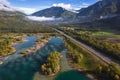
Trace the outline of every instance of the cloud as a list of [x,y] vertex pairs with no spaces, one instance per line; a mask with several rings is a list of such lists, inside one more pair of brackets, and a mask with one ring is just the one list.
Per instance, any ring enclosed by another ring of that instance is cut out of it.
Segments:
[[31,14],[37,11],[37,9],[36,8],[32,8],[20,7],[13,7],[17,10],[23,12],[27,14]]
[[80,10],[81,8],[85,8],[89,6],[91,4],[86,3],[82,3],[79,7],[75,8],[75,10]]
[[72,9],[72,8],[71,4],[58,3],[59,4],[53,4],[52,6],[56,7],[60,7],[64,8],[68,10]]
[[15,11],[14,8],[9,4],[11,3],[7,1],[9,0],[0,0],[0,10],[9,11]]
[[0,3],[7,5],[11,5],[10,4],[8,1],[9,0],[0,0]]
[[49,17],[44,17],[43,15],[43,17],[31,16],[27,16],[28,19],[36,21],[51,21],[62,20],[62,18]]

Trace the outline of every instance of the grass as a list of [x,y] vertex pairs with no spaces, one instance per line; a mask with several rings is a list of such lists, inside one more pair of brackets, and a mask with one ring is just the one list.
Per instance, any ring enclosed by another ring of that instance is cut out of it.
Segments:
[[105,31],[99,31],[95,32],[92,32],[92,36],[96,36],[107,35],[114,35],[114,33]]
[[[79,53],[83,54],[84,56],[80,63],[76,65],[79,66],[79,67],[84,69],[87,70],[91,70],[89,71],[96,69],[97,66],[102,64],[106,65],[106,63],[96,56],[94,55],[86,49],[79,45],[73,42],[74,41],[70,41],[70,42],[72,42],[72,47],[73,45],[78,47],[76,51]],[[68,43],[69,41],[67,41]],[[72,51],[71,50],[71,52],[72,52]]]
[[108,30],[110,29],[106,30],[94,31],[86,31],[88,30],[84,31],[79,31],[77,32],[81,35],[85,35],[85,34],[93,37],[98,39],[99,40],[108,42],[114,44],[119,44],[120,42],[120,34],[119,36],[120,33],[119,32],[114,30]]
[[89,71],[96,69],[97,66],[101,64],[107,65],[106,64],[106,63],[94,55],[92,55],[92,53],[86,50],[83,50],[85,51],[81,53],[85,56],[84,57],[80,63],[79,62],[79,66],[80,66],[86,69],[87,70],[91,70]]

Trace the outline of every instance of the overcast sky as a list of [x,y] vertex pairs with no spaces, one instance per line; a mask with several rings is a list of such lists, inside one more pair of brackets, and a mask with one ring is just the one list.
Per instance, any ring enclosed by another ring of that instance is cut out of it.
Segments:
[[0,2],[3,2],[10,5],[11,6],[27,14],[30,14],[36,11],[51,7],[52,6],[59,6],[63,7],[67,9],[78,9],[89,6],[89,5],[93,4],[97,1],[99,0],[0,0]]

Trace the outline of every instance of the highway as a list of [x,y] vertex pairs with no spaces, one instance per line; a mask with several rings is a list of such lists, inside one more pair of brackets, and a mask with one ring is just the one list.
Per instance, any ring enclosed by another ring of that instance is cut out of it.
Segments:
[[119,68],[120,66],[120,62],[116,61],[114,61],[110,58],[106,56],[102,53],[98,51],[97,51],[85,44],[75,39],[61,31],[57,29],[52,27],[52,29],[58,32],[68,38],[81,46],[90,52],[92,52],[90,53],[98,57],[105,62],[109,64],[113,63],[117,65]]

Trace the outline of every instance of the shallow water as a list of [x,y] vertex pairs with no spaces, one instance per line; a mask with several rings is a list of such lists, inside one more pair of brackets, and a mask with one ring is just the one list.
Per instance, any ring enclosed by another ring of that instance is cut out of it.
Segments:
[[78,72],[79,71],[73,70],[69,70],[71,71],[67,71],[59,74],[57,78],[54,80],[91,80],[89,79],[83,75]]
[[[17,44],[14,46],[17,51],[15,54],[11,55],[2,61],[5,62],[1,65],[0,66],[0,80],[46,80],[44,79],[49,80],[49,76],[48,78],[44,76],[46,78],[42,78],[41,76],[43,76],[39,72],[41,63],[43,62],[45,57],[51,52],[56,51],[61,52],[63,55],[65,51],[66,50],[64,46],[63,41],[60,37],[52,37],[52,39],[42,48],[35,53],[32,53],[28,55],[23,57],[21,56],[20,56],[19,52],[23,50],[27,49],[33,46],[35,41],[36,41],[36,37],[32,36],[30,36],[26,38],[26,42],[21,43]],[[86,80],[81,77],[87,78],[86,77],[82,75],[82,77],[80,74],[81,78],[80,80]],[[59,75],[57,79],[56,77],[56,80],[61,80],[61,79],[62,78],[58,79],[59,77]],[[63,79],[62,80],[66,80],[67,78]],[[75,73],[70,73],[73,74]],[[68,74],[63,74],[66,75]],[[36,75],[37,73],[37,77]],[[70,80],[69,78],[68,80]]]

